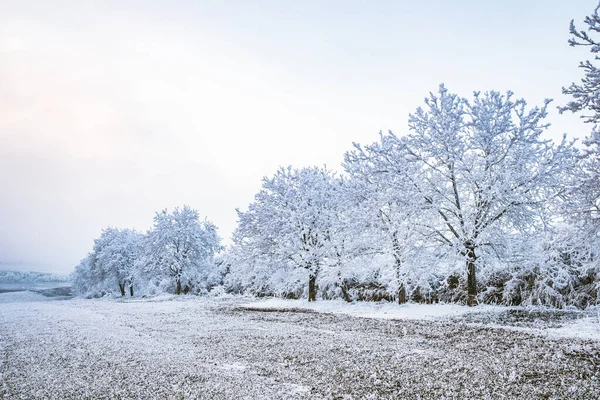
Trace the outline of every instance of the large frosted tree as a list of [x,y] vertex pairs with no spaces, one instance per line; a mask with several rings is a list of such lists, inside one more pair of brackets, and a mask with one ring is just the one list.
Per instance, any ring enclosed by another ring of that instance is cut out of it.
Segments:
[[176,208],[171,212],[164,210],[155,214],[153,229],[148,232],[144,255],[139,266],[139,273],[147,279],[161,279],[167,277],[173,280],[175,294],[185,293],[194,286],[204,286],[209,285],[216,272],[215,255],[221,249],[220,240],[215,225],[207,220],[201,221],[198,212],[187,205],[182,208]]
[[131,296],[134,294],[134,266],[140,255],[143,247],[144,235],[135,231],[127,229],[106,228],[95,242],[94,249],[94,261],[98,271],[102,273],[104,279],[110,287],[118,285],[121,295],[125,295],[126,286]]
[[566,105],[559,108],[561,112],[568,111],[580,113],[585,122],[593,124],[592,132],[584,141],[585,147],[582,151],[578,168],[572,171],[572,185],[565,208],[565,214],[591,242],[595,241],[600,233],[600,133],[596,124],[600,121],[600,68],[596,65],[600,59],[600,16],[598,12],[600,5],[583,21],[587,27],[583,30],[578,30],[572,19],[570,26],[571,37],[568,43],[574,47],[588,47],[593,56],[593,61],[588,60],[581,62],[579,66],[583,71],[584,75],[580,83],[573,83],[568,87],[563,89],[563,93],[572,96],[572,100]]
[[93,250],[75,269],[73,285],[79,293],[93,296],[116,292],[117,286],[121,295],[125,295],[126,287],[132,297],[134,293],[134,272],[135,265],[140,256],[144,241],[144,235],[135,231],[127,229],[106,228],[94,242]]
[[590,15],[585,18],[584,22],[587,26],[585,30],[578,30],[573,19],[571,20],[570,27],[570,31],[571,37],[568,42],[571,47],[588,47],[593,56],[593,62],[589,60],[580,62],[579,66],[583,71],[584,76],[579,83],[573,83],[567,87],[563,87],[563,93],[574,97],[568,104],[558,108],[562,112],[566,111],[581,112],[581,116],[586,122],[597,123],[600,121],[600,69],[596,64],[600,59],[600,15],[597,13],[600,8],[600,3]]
[[[351,204],[350,211],[352,217],[347,220],[345,230],[353,246],[352,254],[358,258],[362,253],[371,255],[382,268],[390,264],[394,277],[383,278],[385,285],[394,292],[398,303],[407,302],[409,286],[419,287],[418,283],[428,280],[431,274],[422,267],[429,265],[423,260],[429,252],[426,246],[428,232],[422,227],[430,216],[429,207],[423,196],[413,189],[412,176],[417,172],[410,169],[419,168],[416,164],[410,162],[394,149],[395,141],[389,140],[390,136],[382,135],[380,141],[365,147],[355,144],[355,149],[345,154],[344,168],[350,179],[346,185],[346,202]],[[393,155],[393,159],[384,155]]]
[[[278,276],[278,272],[287,268],[304,271],[307,281],[309,302],[316,300],[317,279],[323,267],[336,256],[332,253],[332,237],[335,233],[334,229],[336,178],[328,169],[315,167],[299,169],[280,168],[271,178],[264,178],[262,187],[246,212],[238,212],[239,224],[234,234],[234,247],[231,253],[235,255],[232,273],[241,277],[248,284],[252,281],[268,281],[271,275]],[[269,286],[285,285],[285,278],[280,283],[274,282]],[[283,288],[274,287],[275,292]],[[252,274],[257,278],[249,278]]]
[[[560,175],[572,160],[572,147],[563,140],[558,146],[550,140],[543,139],[542,135],[548,126],[545,122],[547,101],[542,107],[527,108],[524,100],[514,100],[511,92],[504,95],[497,92],[476,93],[471,101],[451,93],[441,84],[438,94],[432,94],[426,99],[424,107],[409,116],[409,134],[402,138],[390,133],[381,137],[386,146],[373,145],[369,148],[378,154],[381,171],[393,172],[410,180],[413,190],[420,195],[436,217],[423,223],[422,228],[430,231],[430,236],[453,250],[464,262],[467,277],[468,305],[476,305],[477,285],[476,274],[477,268],[484,266],[482,255],[492,255],[509,233],[524,232],[544,222],[543,215],[549,200],[564,191]],[[409,170],[405,166],[406,162],[413,165]]]

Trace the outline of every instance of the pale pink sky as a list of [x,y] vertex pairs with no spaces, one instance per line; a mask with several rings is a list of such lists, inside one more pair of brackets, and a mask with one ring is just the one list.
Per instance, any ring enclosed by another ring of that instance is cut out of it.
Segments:
[[87,253],[104,226],[143,229],[150,227],[154,211],[187,203],[219,225],[222,236],[228,238],[236,223],[235,207],[245,208],[259,187],[262,176],[273,173],[279,165],[327,165],[335,169],[353,141],[367,143],[376,140],[378,131],[391,129],[400,134],[406,131],[408,113],[423,103],[422,99],[442,82],[453,91],[466,96],[474,90],[512,90],[533,105],[548,97],[555,99],[549,120],[553,125],[549,134],[557,139],[565,131],[572,137],[582,137],[590,129],[572,115],[559,116],[554,107],[566,101],[559,88],[581,78],[577,63],[588,55],[584,50],[567,47],[569,19],[582,20],[597,4],[593,1],[415,1],[296,1],[200,1],[186,2],[148,1],[57,1],[3,0],[0,4],[0,261],[33,263],[37,269],[69,270]]

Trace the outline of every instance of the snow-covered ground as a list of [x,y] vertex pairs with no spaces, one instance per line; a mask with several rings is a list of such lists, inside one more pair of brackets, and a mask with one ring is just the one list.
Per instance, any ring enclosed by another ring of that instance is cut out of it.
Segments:
[[[379,304],[348,305],[336,302],[319,302],[309,307],[301,302],[275,301],[267,302],[245,298],[209,298],[164,296],[147,300],[97,299],[56,300],[29,292],[0,293],[0,398],[15,399],[415,399],[494,399],[498,398],[595,399],[600,391],[600,341],[539,335],[495,326],[526,327],[520,309],[513,315],[506,310],[484,307],[473,310],[455,306],[435,306]],[[558,315],[547,324],[557,327],[573,316]]]
[[477,312],[500,312],[507,311],[506,307],[484,305],[477,307],[467,307],[456,304],[426,304],[408,303],[401,305],[388,302],[362,302],[348,303],[341,300],[337,300],[310,302],[304,299],[300,300],[270,298],[265,300],[250,302],[241,306],[252,309],[279,309],[283,310],[296,309],[309,310],[324,313],[344,314],[357,317],[389,319],[415,319],[432,320]]
[[470,324],[486,324],[497,328],[522,331],[530,333],[556,337],[589,339],[600,341],[600,308],[596,308],[585,311],[575,310],[569,310],[570,318],[565,318],[558,315],[545,323],[539,320],[536,324],[519,324],[517,319],[510,324],[494,323],[494,314],[505,314],[509,311],[523,315],[532,314],[542,314],[551,316],[561,311],[539,308],[510,307],[482,305],[475,307],[468,307],[456,304],[422,304],[408,303],[400,305],[387,302],[365,302],[347,303],[341,300],[310,302],[304,299],[298,300],[271,298],[266,300],[249,302],[240,306],[250,310],[307,310],[321,313],[342,314],[356,317],[369,318],[403,320],[456,320],[465,315],[470,315]]

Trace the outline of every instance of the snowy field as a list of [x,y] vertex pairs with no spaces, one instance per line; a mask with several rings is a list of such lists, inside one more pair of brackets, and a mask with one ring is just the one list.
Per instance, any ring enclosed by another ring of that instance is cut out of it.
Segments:
[[338,302],[319,302],[310,305],[304,301],[272,300],[261,301],[245,298],[207,298],[166,296],[147,300],[57,300],[30,292],[0,293],[0,398],[13,399],[438,399],[597,399],[600,392],[600,342],[594,332],[600,329],[595,312],[553,312],[483,307],[472,309],[452,305],[444,306],[377,304],[348,305]]

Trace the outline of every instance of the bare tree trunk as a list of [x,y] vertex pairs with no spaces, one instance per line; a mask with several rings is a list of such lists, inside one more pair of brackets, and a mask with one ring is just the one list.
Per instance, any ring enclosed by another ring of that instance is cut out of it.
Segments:
[[125,285],[123,283],[119,283],[119,288],[122,296],[125,296]]
[[309,288],[308,301],[316,301],[316,275],[311,273],[309,275]]
[[182,288],[181,281],[179,277],[177,277],[176,286],[176,294],[179,295],[181,294]]
[[393,245],[396,270],[396,277],[399,285],[398,292],[398,304],[403,304],[407,302],[406,290],[404,282],[401,281],[401,271],[402,267],[401,248],[400,244],[398,240],[398,235],[396,230],[392,236],[392,243]]
[[341,289],[343,298],[346,302],[352,302],[347,290],[347,286],[345,281],[342,281],[341,285]]
[[403,284],[401,284],[398,290],[398,304],[403,304],[407,302],[406,291],[405,285]]
[[466,245],[467,249],[467,259],[466,263],[467,271],[467,289],[468,293],[467,306],[474,306],[478,304],[476,298],[477,294],[476,275],[475,264],[476,266],[476,260],[475,247],[470,243]]
[[[348,293],[347,288],[346,281],[342,278],[341,273],[341,263],[342,262],[338,261],[338,278],[339,285],[341,289],[343,299],[347,302],[351,302],[352,301]],[[339,253],[338,255],[338,259],[339,261]]]
[[134,290],[133,285],[132,283],[129,287],[130,291],[130,296],[133,297],[134,295]]

